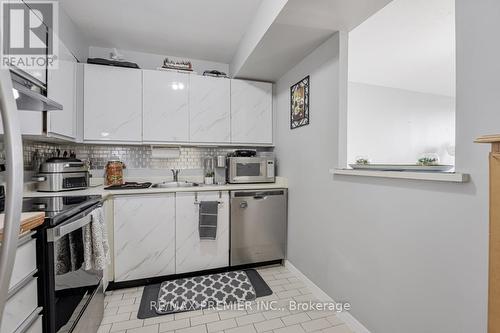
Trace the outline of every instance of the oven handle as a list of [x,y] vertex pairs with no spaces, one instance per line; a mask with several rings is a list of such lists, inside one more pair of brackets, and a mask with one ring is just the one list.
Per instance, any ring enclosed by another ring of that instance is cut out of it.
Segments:
[[63,224],[54,228],[47,230],[48,242],[54,242],[58,240],[66,235],[87,225],[92,221],[91,212],[92,211],[100,207],[102,207],[102,203],[99,204],[88,209],[80,214],[81,217],[75,220]]

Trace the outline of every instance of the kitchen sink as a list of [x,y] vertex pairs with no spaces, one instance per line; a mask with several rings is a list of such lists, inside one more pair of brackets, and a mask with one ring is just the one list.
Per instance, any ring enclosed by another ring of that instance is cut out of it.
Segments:
[[173,188],[192,187],[199,186],[199,184],[191,182],[179,182],[171,181],[169,182],[164,182],[155,184],[151,187],[158,188]]

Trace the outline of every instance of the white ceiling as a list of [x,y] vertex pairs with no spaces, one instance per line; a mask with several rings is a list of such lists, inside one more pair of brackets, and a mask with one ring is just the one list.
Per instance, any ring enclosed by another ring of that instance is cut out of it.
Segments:
[[275,21],[258,44],[237,74],[237,78],[253,79],[274,82],[278,80],[279,78],[330,37],[334,32],[327,29],[322,29],[283,24],[278,24]]
[[355,27],[386,5],[390,0],[289,0],[274,22],[264,35],[261,40],[238,72],[236,77],[269,81],[276,81],[317,47],[337,31],[341,30],[348,31]]
[[87,37],[91,46],[113,47],[130,50],[208,60],[225,63],[229,63],[237,49],[238,44],[251,21],[262,0],[103,0],[59,0],[62,6],[78,27]]
[[389,4],[349,33],[349,80],[353,81],[420,92],[449,96],[455,96],[455,25],[454,0],[394,0]]
[[328,29],[335,31],[349,31],[364,21],[392,0],[298,0],[289,0],[277,20],[278,23],[299,25],[311,28]]

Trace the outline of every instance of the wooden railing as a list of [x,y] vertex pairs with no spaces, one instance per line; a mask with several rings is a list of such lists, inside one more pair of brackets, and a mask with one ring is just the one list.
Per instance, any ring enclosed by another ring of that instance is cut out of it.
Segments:
[[490,209],[489,244],[489,278],[488,301],[488,333],[500,333],[500,135],[487,135],[476,139],[475,142],[480,143],[487,143],[491,144],[491,151],[489,156],[490,176]]

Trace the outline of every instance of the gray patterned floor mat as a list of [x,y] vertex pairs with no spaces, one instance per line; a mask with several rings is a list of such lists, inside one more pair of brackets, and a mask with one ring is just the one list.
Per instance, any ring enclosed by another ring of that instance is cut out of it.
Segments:
[[[181,312],[195,310],[186,308],[182,310],[166,312],[161,310],[168,310],[157,306],[162,286],[163,285],[176,280],[168,281],[162,283],[154,284],[145,286],[141,300],[141,303],[138,311],[137,318],[141,319],[145,319],[176,312]],[[254,291],[255,297],[264,297],[272,294],[272,291],[255,269],[247,269],[237,272],[244,272],[246,275]],[[233,297],[225,297],[225,300],[233,301]],[[189,278],[185,279],[176,279],[179,280],[184,280],[186,285],[188,279],[195,279],[193,278]],[[213,275],[219,275],[222,279],[222,274],[228,274],[227,273],[211,274]],[[196,277],[198,278],[204,278],[205,276]],[[231,294],[235,299],[234,294]],[[169,309],[173,311],[173,308]]]
[[159,314],[165,314],[183,311],[189,311],[227,305],[232,303],[256,300],[256,293],[246,273],[241,270],[222,273],[212,274],[163,282],[160,287],[156,311]]

